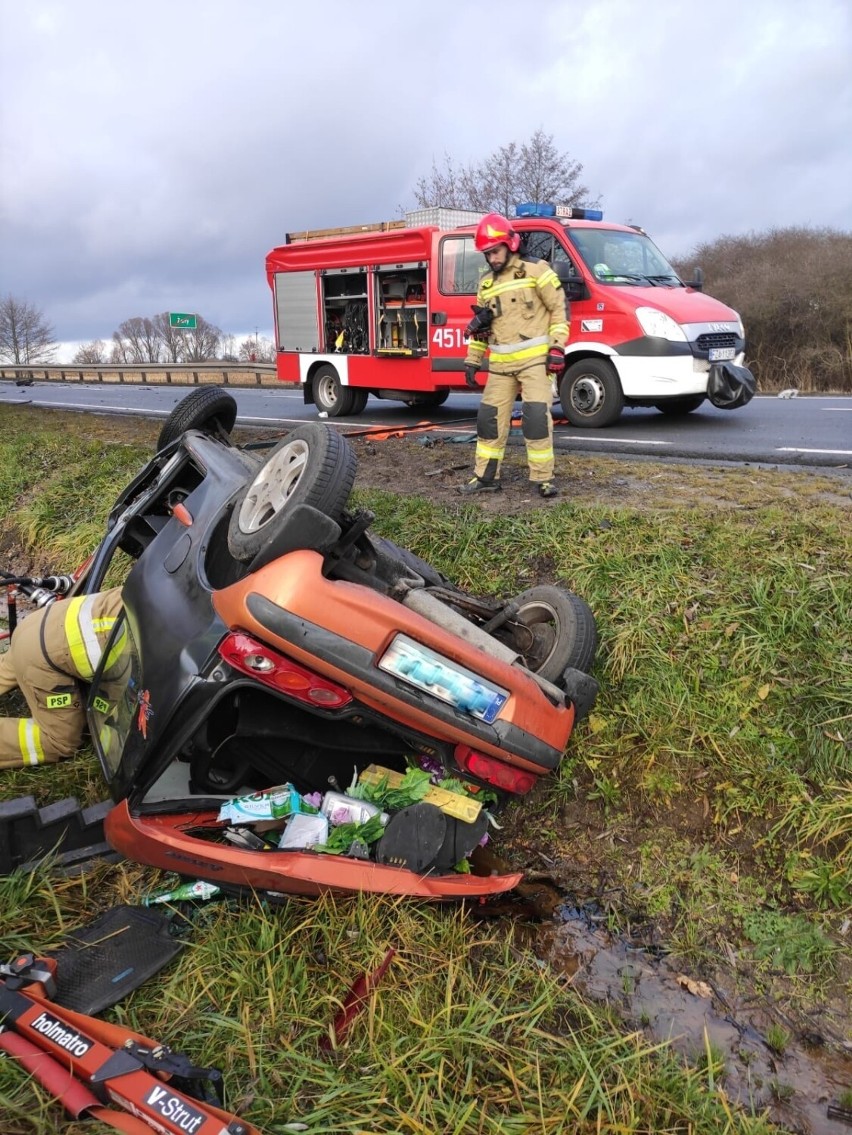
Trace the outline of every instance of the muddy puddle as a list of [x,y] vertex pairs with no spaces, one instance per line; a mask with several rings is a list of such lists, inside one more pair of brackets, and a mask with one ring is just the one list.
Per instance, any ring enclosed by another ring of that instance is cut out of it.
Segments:
[[[638,943],[608,932],[606,914],[593,902],[575,906],[551,879],[532,880],[529,874],[507,902],[493,904],[491,916],[511,919],[517,940],[590,999],[615,1009],[627,1025],[641,1032],[649,1041],[666,1041],[693,1066],[706,1067],[711,1052],[715,1084],[722,1086],[728,1098],[754,1114],[767,1113],[777,1125],[802,1135],[843,1135],[852,1132],[852,1110],[841,1106],[841,1096],[852,1089],[852,1047],[818,1017],[807,1029],[794,1029],[778,1007],[754,995],[737,993],[721,972],[704,981],[666,957],[664,945],[650,940]],[[775,1052],[767,1041],[774,1024],[788,1036],[782,1053]]]

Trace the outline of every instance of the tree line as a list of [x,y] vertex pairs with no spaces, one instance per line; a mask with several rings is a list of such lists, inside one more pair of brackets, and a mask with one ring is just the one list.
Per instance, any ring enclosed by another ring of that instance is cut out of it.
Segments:
[[[236,362],[274,362],[274,346],[267,337],[257,335],[245,337],[239,341],[199,315],[194,329],[171,327],[168,311],[149,317],[134,316],[122,322],[109,340],[96,339],[80,345],[71,362],[78,365],[149,363],[187,363],[213,361]],[[10,294],[0,300],[0,361],[12,364],[32,365],[49,364],[54,361],[58,346],[52,326],[38,306]]]
[[[801,390],[852,392],[852,233],[833,229],[790,227],[738,236],[725,235],[697,246],[689,255],[673,262],[682,280],[692,279],[694,264],[703,267],[706,292],[739,311],[747,333],[747,358],[764,392],[794,386]],[[460,162],[448,154],[415,184],[415,205],[499,212],[512,216],[515,202],[538,201],[591,206],[599,204],[582,180],[583,166],[568,153],[558,149],[552,136],[539,129],[524,143],[509,142],[479,162]],[[276,354],[272,341],[256,335],[238,341],[198,315],[196,330],[170,327],[167,311],[148,317],[135,316],[123,322],[108,341],[95,340],[80,347],[73,361],[78,364],[228,361],[273,362]],[[40,309],[11,295],[0,301],[0,360],[15,363],[45,363],[51,361],[56,349],[53,332]]]

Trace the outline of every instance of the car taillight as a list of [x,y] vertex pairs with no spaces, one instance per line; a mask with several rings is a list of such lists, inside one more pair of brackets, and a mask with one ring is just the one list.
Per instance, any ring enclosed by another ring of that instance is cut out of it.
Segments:
[[521,796],[531,790],[537,779],[535,774],[514,768],[497,759],[474,750],[466,745],[458,745],[455,750],[455,757],[459,766],[477,778],[505,791]]
[[316,674],[248,635],[242,632],[232,632],[220,643],[218,650],[220,655],[230,666],[270,687],[309,704],[327,708],[339,708],[352,701],[352,695],[347,689]]

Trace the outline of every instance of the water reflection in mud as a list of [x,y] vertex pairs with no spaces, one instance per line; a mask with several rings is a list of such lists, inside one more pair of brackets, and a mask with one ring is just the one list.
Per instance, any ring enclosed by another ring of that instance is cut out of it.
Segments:
[[517,938],[591,999],[615,1008],[627,1024],[654,1040],[668,1042],[693,1065],[705,1065],[708,1051],[725,1066],[715,1074],[730,1099],[756,1113],[767,1111],[774,1122],[787,1129],[809,1135],[841,1135],[852,1130],[852,1111],[839,1106],[841,1094],[852,1089],[852,1051],[817,1022],[813,1028],[790,1036],[780,1056],[767,1043],[767,1030],[781,1019],[775,1007],[755,997],[743,998],[721,975],[704,982],[676,967],[665,955],[663,947],[649,940],[638,946],[606,931],[606,916],[593,903],[574,907],[551,881],[524,881],[511,900],[492,906],[492,913],[514,918]]

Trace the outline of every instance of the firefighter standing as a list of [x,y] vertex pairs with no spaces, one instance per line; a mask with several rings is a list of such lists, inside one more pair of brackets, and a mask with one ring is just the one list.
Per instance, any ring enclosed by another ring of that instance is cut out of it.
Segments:
[[484,253],[490,269],[480,283],[476,305],[492,315],[487,338],[473,329],[465,362],[465,378],[472,388],[485,353],[489,349],[489,374],[477,416],[477,439],[474,478],[458,490],[466,494],[500,490],[500,469],[510,429],[513,404],[520,389],[523,407],[523,431],[531,480],[543,498],[557,495],[553,479],[552,375],[560,374],[565,366],[564,350],[569,331],[564,291],[558,278],[547,262],[519,257],[520,238],[506,218],[494,212],[481,219],[475,237],[476,249]]
[[[71,754],[79,747],[85,724],[83,701],[76,681],[91,682],[121,607],[121,587],[105,591],[55,602],[34,612],[21,621],[6,652],[0,656],[0,695],[19,687],[25,698],[32,716],[28,718],[0,718],[0,769],[54,763]],[[111,654],[119,654],[123,644],[119,641],[111,650]]]

